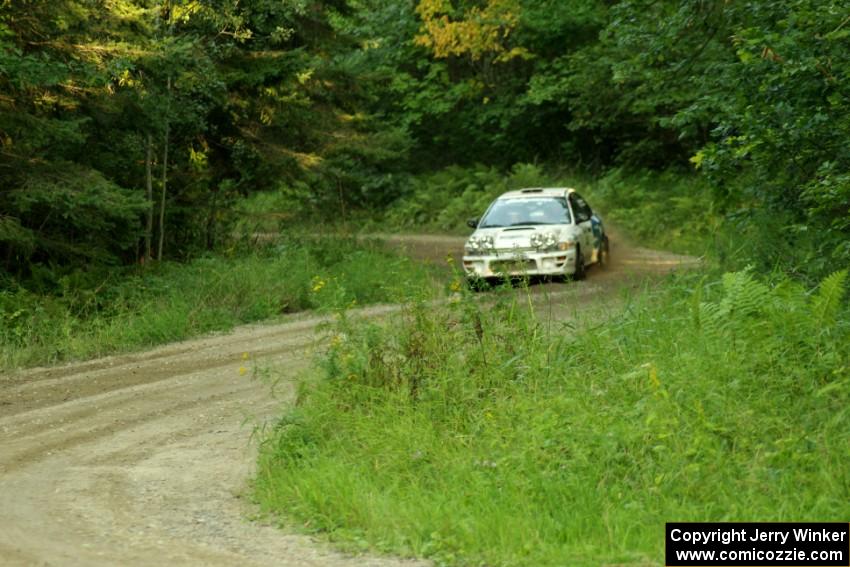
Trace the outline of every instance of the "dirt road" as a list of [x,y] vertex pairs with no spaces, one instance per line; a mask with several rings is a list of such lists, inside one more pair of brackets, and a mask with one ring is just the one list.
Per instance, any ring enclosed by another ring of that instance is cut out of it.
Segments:
[[[254,466],[255,448],[251,441],[253,429],[276,417],[293,394],[292,381],[279,384],[273,398],[268,385],[252,377],[254,366],[276,366],[291,378],[307,367],[317,344],[316,326],[325,319],[305,314],[281,324],[246,326],[228,334],[174,344],[137,354],[113,357],[61,367],[33,369],[0,377],[0,565],[172,565],[381,566],[414,565],[410,560],[346,556],[306,537],[248,520],[253,509],[243,496]],[[612,252],[617,261],[607,272],[592,271],[585,283],[541,287],[551,302],[598,297],[606,288],[694,262],[693,258],[616,245]],[[412,236],[392,238],[393,243],[406,246],[414,257],[438,261],[459,250],[463,239],[452,237]],[[393,305],[360,309],[364,315],[379,316],[395,311]]]

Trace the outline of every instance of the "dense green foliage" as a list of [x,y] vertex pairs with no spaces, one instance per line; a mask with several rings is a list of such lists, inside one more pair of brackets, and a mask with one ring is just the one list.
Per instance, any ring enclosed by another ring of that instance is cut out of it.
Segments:
[[229,256],[200,258],[188,264],[164,263],[153,270],[100,271],[63,277],[59,282],[62,291],[49,295],[38,295],[21,287],[0,291],[0,369],[93,357],[166,343],[306,309],[333,310],[371,303],[400,301],[435,294],[439,286],[431,283],[433,274],[427,268],[368,243],[328,237],[321,239],[287,239],[257,250],[236,249]]
[[391,327],[346,318],[333,331],[322,363],[324,378],[305,380],[297,406],[286,414],[263,443],[255,496],[268,511],[285,511],[309,529],[379,549],[434,558],[440,563],[466,565],[547,565],[654,564],[663,554],[664,521],[839,521],[850,513],[847,431],[850,426],[850,314],[841,300],[847,281],[847,271],[832,275],[811,291],[786,279],[769,286],[746,272],[728,273],[716,282],[685,275],[663,290],[630,300],[621,315],[572,322],[573,331],[528,312],[512,293],[492,307],[468,299],[441,310],[415,304]]
[[[515,163],[541,160],[568,165],[574,172],[616,166],[641,170],[699,170],[698,201],[710,198],[712,211],[729,217],[730,229],[774,245],[751,250],[753,263],[821,275],[850,258],[850,152],[845,141],[850,133],[850,23],[841,1],[817,0],[723,2],[631,0],[613,2],[536,0],[291,0],[24,0],[0,4],[0,264],[4,273],[26,280],[35,264],[57,272],[93,264],[128,264],[155,256],[187,257],[227,241],[234,220],[233,201],[259,190],[276,189],[286,196],[285,211],[337,219],[364,210],[374,213],[402,198],[433,189],[436,177],[421,183],[410,175],[459,164],[510,169]],[[431,210],[447,218],[452,211]]]
[[[371,128],[369,118],[359,111],[351,74],[331,61],[331,56],[350,44],[331,27],[330,19],[349,10],[343,1],[216,0],[27,0],[0,4],[0,248],[0,269],[19,278],[29,278],[34,265],[74,268],[93,264],[127,264],[157,256],[185,257],[228,239],[232,205],[237,197],[304,176],[309,168],[324,157],[329,161],[317,175],[336,180],[348,160],[359,161],[362,168],[389,158],[373,147],[364,148],[361,138]],[[388,156],[404,150],[395,146]]]
[[[389,77],[393,100],[379,99],[379,108],[390,108],[388,116],[407,127],[415,142],[414,153],[428,165],[479,162],[506,168],[519,161],[537,159],[594,167],[616,165],[635,168],[695,167],[711,189],[705,192],[714,212],[730,216],[729,230],[766,244],[752,249],[747,261],[792,272],[828,273],[830,266],[850,260],[850,176],[848,85],[850,81],[850,22],[841,2],[818,0],[728,2],[629,0],[607,3],[589,1],[559,2],[520,0],[422,0],[413,5],[393,2],[368,4],[371,9],[358,13],[366,21],[356,28],[372,40],[366,54]],[[390,17],[402,23],[389,30],[383,23]]]

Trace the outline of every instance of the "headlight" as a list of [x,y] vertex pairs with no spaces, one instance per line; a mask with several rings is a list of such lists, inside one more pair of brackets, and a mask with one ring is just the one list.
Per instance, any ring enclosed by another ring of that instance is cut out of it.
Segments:
[[558,234],[555,232],[545,232],[541,233],[536,233],[530,237],[530,244],[539,250],[543,251],[556,249],[558,246]]
[[485,236],[477,237],[473,236],[466,242],[465,249],[466,253],[471,255],[480,254],[484,254],[493,249],[494,247],[494,241],[492,236]]

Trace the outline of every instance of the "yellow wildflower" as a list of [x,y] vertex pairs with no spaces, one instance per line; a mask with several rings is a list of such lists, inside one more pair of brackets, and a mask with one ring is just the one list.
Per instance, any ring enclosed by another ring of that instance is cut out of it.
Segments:
[[648,375],[651,386],[655,389],[659,388],[661,385],[658,375],[657,369],[654,363],[647,363],[642,366],[648,369]]

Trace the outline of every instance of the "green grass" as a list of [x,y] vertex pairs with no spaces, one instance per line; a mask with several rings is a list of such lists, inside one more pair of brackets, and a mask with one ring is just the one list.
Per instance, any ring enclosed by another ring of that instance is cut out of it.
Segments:
[[329,338],[329,349],[320,362],[322,378],[304,380],[296,404],[268,434],[262,445],[254,494],[263,509],[307,530],[324,533],[345,545],[429,558],[451,565],[543,565],[657,564],[662,561],[665,521],[844,521],[850,514],[850,313],[841,301],[846,272],[830,277],[814,292],[785,280],[768,285],[740,272],[703,280],[696,274],[679,276],[663,288],[633,297],[621,314],[604,321],[580,321],[552,327],[509,298],[486,307],[469,298],[440,310],[413,303],[399,320],[387,325],[344,318]]
[[398,301],[435,293],[431,271],[407,259],[384,250],[377,245],[339,238],[305,239],[285,238],[272,247],[195,260],[189,264],[166,263],[149,269],[93,274],[72,274],[61,279],[57,291],[37,294],[20,287],[0,291],[0,369],[87,358],[161,344],[214,331],[225,331],[240,323],[257,321],[308,309],[339,309],[356,304]]

